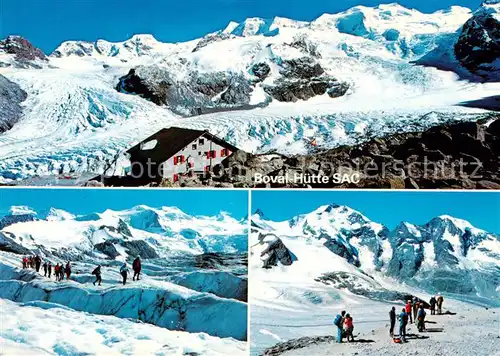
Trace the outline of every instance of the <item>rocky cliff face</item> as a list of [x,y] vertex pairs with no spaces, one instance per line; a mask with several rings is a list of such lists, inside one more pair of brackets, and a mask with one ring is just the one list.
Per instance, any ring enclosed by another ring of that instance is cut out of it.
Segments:
[[[225,169],[216,173],[206,184],[243,187],[293,187],[334,188],[379,188],[434,189],[439,188],[468,189],[500,189],[499,161],[500,153],[500,115],[492,114],[486,118],[475,122],[454,123],[436,126],[425,131],[391,135],[381,138],[376,138],[357,146],[346,146],[306,155],[288,156],[279,154],[253,155],[240,151],[228,158]],[[327,182],[300,183],[292,179],[286,182],[276,180],[268,184],[255,185],[255,175],[260,174],[271,177],[293,177],[296,173],[309,175],[330,176]],[[332,177],[333,172],[349,175],[360,173],[359,182],[335,182]],[[200,180],[188,180],[182,184],[194,186],[201,184]],[[363,167],[371,167],[367,173],[363,173]]]
[[128,93],[138,94],[158,105],[165,105],[175,112],[185,115],[198,115],[217,108],[235,108],[247,106],[250,101],[250,95],[253,90],[249,82],[240,75],[232,73],[221,72],[205,73],[191,72],[185,80],[178,82],[168,69],[156,66],[140,66],[133,69],[125,76],[120,79],[117,90]]
[[13,65],[17,68],[40,68],[40,62],[47,62],[48,60],[44,53],[39,49],[35,47],[27,40],[19,36],[9,36],[5,39],[0,41],[0,53],[3,53],[14,56],[14,61],[9,63],[4,63],[0,62],[0,66],[9,66]]
[[0,75],[0,133],[4,132],[10,129],[22,116],[22,110],[21,103],[26,100],[28,94],[15,83],[9,80],[2,75]]
[[457,58],[463,66],[473,73],[490,80],[500,80],[500,3],[496,0],[484,2],[481,8],[475,12],[474,16],[467,21],[462,28],[454,49]]
[[[275,222],[262,218],[263,214],[252,216],[252,223],[261,243],[267,242],[268,246],[261,255],[265,256],[263,268],[269,268],[278,264],[286,266],[291,264],[288,258],[278,258],[292,253],[280,237],[281,235],[287,242],[294,241],[294,249],[301,248],[296,242],[302,240],[309,245],[312,238],[323,241],[323,246],[368,276],[376,271],[388,276],[434,291],[473,294],[489,297],[496,295],[495,289],[500,279],[498,264],[500,257],[500,236],[476,228],[467,221],[444,215],[437,217],[422,225],[415,225],[404,221],[392,230],[371,221],[360,213],[347,207],[332,204],[317,209],[310,213],[296,216],[288,221],[288,227],[282,222]],[[318,277],[318,281],[328,283],[347,282],[347,277],[331,274]],[[365,286],[366,291],[381,291],[379,287]],[[294,237],[289,241],[284,237]]]

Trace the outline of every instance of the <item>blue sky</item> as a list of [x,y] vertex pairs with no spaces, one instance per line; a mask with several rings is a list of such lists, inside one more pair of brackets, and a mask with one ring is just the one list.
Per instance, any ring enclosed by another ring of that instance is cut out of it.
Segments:
[[425,224],[434,217],[441,215],[449,215],[467,220],[476,227],[495,233],[500,233],[500,192],[449,192],[379,191],[266,191],[259,190],[252,193],[252,212],[259,208],[263,211],[267,218],[277,221],[289,219],[296,215],[310,212],[322,205],[333,203],[348,206],[362,213],[373,221],[382,223],[391,229],[397,226],[402,220],[416,224]]
[[138,190],[106,189],[19,189],[0,189],[0,215],[6,214],[12,205],[24,205],[29,206],[39,211],[52,207],[65,210],[75,214],[85,214],[93,212],[101,212],[107,209],[120,210],[143,204],[153,207],[170,206],[175,206],[191,215],[215,215],[222,211],[227,211],[234,217],[239,219],[248,215],[248,192],[241,190],[182,190],[142,189]]
[[[166,42],[173,42],[190,40],[225,27],[230,20],[241,21],[249,17],[259,17],[270,18],[276,16],[287,17],[299,20],[311,20],[326,12],[335,13],[357,5],[375,6],[381,3],[388,3],[393,1],[355,0],[176,0],[9,0],[1,0],[2,4],[0,15],[0,37],[15,34],[25,37],[46,53],[51,53],[63,40],[82,40],[93,41],[100,38],[112,41],[122,41],[137,33],[152,33],[159,40]],[[458,5],[475,9],[481,4],[482,0],[399,0],[400,4],[410,8],[416,8],[423,12],[431,12],[454,5]]]

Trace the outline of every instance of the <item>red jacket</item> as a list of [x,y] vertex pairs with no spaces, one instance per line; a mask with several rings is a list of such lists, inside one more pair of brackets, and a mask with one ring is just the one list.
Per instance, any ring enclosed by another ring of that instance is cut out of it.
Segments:
[[412,309],[412,305],[411,303],[407,303],[405,307],[406,313],[410,313]]
[[141,260],[137,258],[133,261],[132,267],[135,272],[140,272],[141,268]]

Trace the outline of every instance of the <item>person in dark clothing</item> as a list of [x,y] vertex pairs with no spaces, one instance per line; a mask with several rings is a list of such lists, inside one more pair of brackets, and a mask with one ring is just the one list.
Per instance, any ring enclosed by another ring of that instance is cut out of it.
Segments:
[[394,329],[396,320],[396,316],[395,307],[393,306],[389,313],[390,321],[390,336],[393,337],[394,335]]
[[440,294],[439,293],[437,299],[436,297],[437,311],[440,316],[442,313],[442,306],[444,299],[442,295]]
[[141,279],[139,278],[141,270],[141,261],[140,256],[137,256],[135,260],[133,262],[132,266],[134,273],[133,277],[133,281],[135,281],[137,276],[137,280]]
[[400,325],[399,332],[399,336],[401,340],[401,341],[406,342],[406,327],[408,320],[408,315],[406,312],[405,308],[403,308],[401,313],[399,315],[399,321]]
[[47,277],[48,266],[47,262],[44,262],[43,264],[44,276]]
[[65,267],[66,279],[69,280],[71,275],[71,265],[69,261],[68,261]]
[[23,266],[22,268],[24,269],[28,268],[28,259],[27,257],[23,257],[22,262],[22,266]]
[[52,270],[52,265],[50,261],[48,264],[48,278],[51,278]]
[[35,267],[37,272],[41,271],[40,270],[42,260],[41,260],[40,256],[36,255],[35,260]]
[[122,276],[123,281],[122,281],[124,286],[126,283],[127,278],[129,269],[128,268],[126,264],[127,263],[123,263],[123,264],[120,269],[120,273]]
[[62,262],[60,266],[60,271],[59,280],[62,281],[64,280],[65,268]]
[[425,319],[426,313],[424,309],[424,305],[422,304],[420,304],[417,314],[417,327],[419,332],[421,332],[425,330]]
[[99,264],[94,270],[92,273],[93,274],[96,276],[96,279],[93,283],[94,287],[97,282],[100,287],[102,281],[101,274],[101,267]]
[[431,297],[429,302],[430,306],[431,315],[435,315],[436,304],[437,302],[436,303],[436,298],[433,296]]
[[59,263],[57,263],[54,267],[55,280],[58,281],[59,281],[59,277],[60,269]]
[[417,314],[419,306],[418,300],[415,296],[413,299],[412,307],[413,311],[413,322],[415,322],[416,324],[417,318]]

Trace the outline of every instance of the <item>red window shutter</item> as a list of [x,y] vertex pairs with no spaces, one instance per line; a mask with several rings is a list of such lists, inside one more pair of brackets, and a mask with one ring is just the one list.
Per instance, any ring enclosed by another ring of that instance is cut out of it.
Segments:
[[216,151],[214,151],[216,150],[212,151],[212,158],[216,158]]
[[175,166],[176,165],[177,165],[178,162],[176,161],[178,161],[177,156],[175,156],[173,161]]
[[185,157],[183,154],[181,157],[181,163],[184,163],[185,161]]
[[204,169],[205,172],[209,172],[210,170],[210,166],[205,166]]
[[176,182],[180,179],[179,178],[178,174],[174,174],[173,177],[173,181]]

